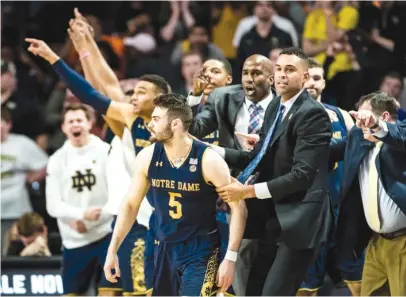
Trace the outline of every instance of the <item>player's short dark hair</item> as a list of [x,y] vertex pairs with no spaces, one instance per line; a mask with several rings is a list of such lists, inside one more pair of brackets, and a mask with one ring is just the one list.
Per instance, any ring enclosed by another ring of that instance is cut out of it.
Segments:
[[170,93],[170,87],[168,83],[162,76],[152,74],[148,74],[140,77],[139,81],[144,81],[152,83],[157,89],[157,90],[163,94],[167,94]]
[[165,94],[159,96],[155,98],[153,102],[156,107],[166,108],[169,120],[171,121],[176,118],[179,118],[182,122],[185,130],[188,130],[191,124],[193,119],[193,115],[192,110],[188,103],[187,104],[187,100],[184,96],[177,94]]
[[221,63],[222,63],[223,66],[227,73],[232,76],[233,72],[232,71],[232,66],[228,60],[224,58],[210,58],[212,59],[207,59],[205,62],[209,60],[212,60],[217,61]]
[[87,119],[88,120],[90,120],[90,114],[89,110],[84,104],[78,103],[73,103],[71,104],[67,104],[69,105],[65,106],[62,114],[62,122],[64,122],[66,114],[70,111],[74,111],[81,110],[84,112]]
[[374,92],[367,95],[361,97],[359,101],[357,102],[356,107],[357,109],[361,106],[366,102],[369,102],[372,108],[372,112],[376,115],[380,115],[387,110],[393,119],[397,120],[398,116],[399,103],[395,98],[388,94],[383,92]]
[[322,65],[318,63],[315,59],[311,58],[309,58],[308,61],[308,65],[309,69],[316,68],[322,68]]
[[293,55],[299,58],[304,61],[307,66],[309,65],[309,59],[302,49],[295,47],[284,48],[280,53],[279,56],[284,55]]
[[399,73],[395,71],[390,71],[392,72],[388,72],[382,79],[381,83],[383,83],[383,81],[387,78],[394,78],[399,80],[401,85],[401,89],[403,89],[404,85],[403,77]]
[[21,216],[17,222],[17,228],[19,235],[27,237],[34,235],[36,232],[40,232],[40,233],[44,231],[45,223],[43,217],[39,214],[35,212],[27,212]]
[[1,120],[5,121],[6,123],[10,123],[12,120],[12,116],[10,110],[6,106],[2,106],[1,109]]

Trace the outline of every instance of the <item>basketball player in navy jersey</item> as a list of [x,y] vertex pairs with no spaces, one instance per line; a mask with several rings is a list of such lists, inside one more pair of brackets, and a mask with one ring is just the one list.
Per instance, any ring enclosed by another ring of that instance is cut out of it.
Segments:
[[[84,43],[85,38],[79,36],[78,29],[71,25],[70,35],[75,46],[81,56],[81,61],[87,78],[100,90],[117,101],[111,100],[97,91],[79,75],[67,67],[51,49],[42,41],[29,38],[31,52],[42,57],[55,67],[72,92],[81,100],[106,116],[105,118],[113,132],[120,137],[125,125],[131,132],[136,154],[143,148],[151,144],[149,140],[151,136],[145,125],[150,119],[154,107],[152,101],[157,95],[168,93],[169,85],[162,77],[154,75],[144,75],[135,86],[130,103],[123,101],[125,96],[115,75],[105,61],[96,45],[91,37],[88,39],[89,43]],[[129,239],[125,241],[120,253],[120,261],[129,265],[122,265],[123,273],[120,284],[125,293],[131,295],[145,294],[152,286],[153,268],[152,261],[148,261],[148,255],[152,253],[153,245],[152,234],[154,230],[149,229],[147,235],[144,227],[136,223],[131,231]],[[146,291],[138,289],[144,287],[133,281],[140,276],[134,276],[129,260],[134,246],[133,238],[145,238],[146,242],[144,276]],[[89,35],[88,26],[79,20],[82,24],[81,30]],[[103,78],[102,82],[96,80],[98,76]],[[83,57],[83,50],[87,55],[85,60]],[[105,67],[100,70],[96,67]]]
[[[339,139],[343,139],[353,127],[354,123],[349,113],[335,106],[321,103],[321,95],[325,86],[324,74],[323,67],[314,60],[309,58],[309,78],[305,85],[306,90],[312,97],[323,105],[329,115],[331,121],[333,133],[333,138]],[[334,228],[331,241],[323,245],[316,260],[308,270],[305,279],[302,283],[298,293],[299,296],[314,296],[318,295],[318,291],[322,286],[324,281],[324,277],[327,272],[332,280],[336,283],[340,280],[340,273],[336,268],[335,258],[334,251],[335,253]],[[329,195],[333,208],[335,217],[337,218],[339,206],[339,193],[342,177],[342,170],[343,162],[335,163],[333,168],[329,175]],[[355,263],[358,267],[355,272],[341,274],[354,296],[360,296],[362,265],[362,261]]]
[[205,144],[189,137],[188,129],[192,119],[192,112],[183,96],[170,94],[157,97],[154,101],[155,107],[149,127],[156,143],[144,149],[137,155],[137,166],[128,195],[121,208],[113,235],[104,269],[107,279],[113,282],[120,275],[116,253],[124,237],[131,227],[136,216],[141,202],[146,193],[150,189],[156,214],[155,225],[157,244],[155,251],[155,270],[153,295],[189,296],[212,295],[218,286],[221,292],[225,292],[232,282],[235,262],[245,226],[246,212],[244,203],[230,203],[231,212],[230,235],[227,253],[216,274],[218,265],[217,260],[220,245],[218,233],[216,229],[216,203],[217,197],[216,188],[231,183],[231,178],[228,167],[222,158]]

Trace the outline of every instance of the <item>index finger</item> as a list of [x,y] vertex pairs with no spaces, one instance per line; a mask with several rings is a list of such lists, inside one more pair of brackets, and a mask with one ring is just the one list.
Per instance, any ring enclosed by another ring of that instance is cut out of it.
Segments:
[[247,133],[239,132],[236,131],[235,134],[236,135],[247,138],[251,137],[251,135]]
[[37,39],[31,38],[25,38],[25,41],[31,43],[38,43],[42,41]]

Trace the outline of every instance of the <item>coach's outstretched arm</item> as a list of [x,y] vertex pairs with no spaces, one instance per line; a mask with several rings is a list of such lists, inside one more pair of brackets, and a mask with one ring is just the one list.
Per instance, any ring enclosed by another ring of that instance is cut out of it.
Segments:
[[[117,219],[108,251],[104,268],[104,272],[107,280],[114,283],[117,282],[117,277],[119,277],[120,273],[117,256],[118,250],[124,239],[134,224],[139,211],[140,206],[149,188],[148,173],[149,166],[151,161],[154,149],[154,145],[145,148],[137,155],[135,163],[137,164],[128,193],[121,206]],[[115,274],[112,274],[112,269],[115,269]]]
[[128,103],[112,101],[112,100],[103,95],[95,89],[80,75],[72,69],[63,61],[60,58],[56,53],[52,51],[44,41],[30,38],[26,38],[25,41],[30,43],[28,50],[35,55],[41,56],[43,58],[48,61],[66,84],[73,94],[84,103],[89,105],[99,112],[114,120],[122,122],[130,129],[138,115],[134,113],[132,105]]
[[[220,289],[221,292],[225,292],[231,284],[234,276],[235,264],[245,228],[247,213],[246,206],[243,201],[238,201],[236,202],[230,202],[229,204],[231,211],[231,216],[229,237],[229,241],[225,258],[218,269],[217,278],[217,285]],[[225,161],[221,157],[221,156],[209,147],[205,152],[202,162],[203,174],[205,181],[212,184],[217,188],[225,186],[231,183],[231,178],[230,171]]]

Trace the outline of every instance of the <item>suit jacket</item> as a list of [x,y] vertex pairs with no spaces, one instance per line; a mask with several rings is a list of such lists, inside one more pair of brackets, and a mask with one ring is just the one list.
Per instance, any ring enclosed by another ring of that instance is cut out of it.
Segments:
[[[257,182],[266,182],[272,198],[268,199],[247,199],[246,203],[256,204],[248,210],[247,228],[249,228],[250,220],[265,221],[267,230],[280,241],[293,248],[311,248],[326,240],[331,224],[330,203],[328,197],[328,172],[329,146],[332,134],[331,125],[328,115],[321,104],[316,101],[304,90],[299,96],[275,131],[266,153],[257,168],[259,175]],[[260,150],[266,135],[274,120],[280,103],[280,98],[275,98],[270,104],[267,110],[262,128],[260,141],[250,153],[228,149],[226,149],[226,160],[228,164],[240,169],[244,169]]]
[[[331,157],[337,160],[344,159],[343,178],[340,193],[341,204],[338,222],[337,238],[340,262],[345,263],[361,256],[361,255],[368,243],[372,232],[367,223],[364,212],[358,177],[358,171],[362,161],[374,146],[375,144],[364,139],[362,130],[355,126],[351,131],[347,139],[340,142],[332,142]],[[376,159],[376,165],[379,177],[386,192],[398,207],[406,214],[406,122],[399,122],[395,124],[388,123],[388,134],[382,139],[383,145]]]
[[[223,147],[238,149],[243,149],[240,144],[235,134],[235,124],[237,119],[237,115],[245,100],[245,94],[241,85],[231,85],[233,86],[228,86],[217,88],[210,94],[201,112],[195,116],[193,121],[189,129],[190,134],[198,138],[202,138],[219,129],[219,145]],[[195,115],[197,106],[192,108]]]

